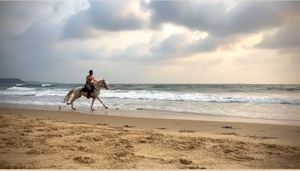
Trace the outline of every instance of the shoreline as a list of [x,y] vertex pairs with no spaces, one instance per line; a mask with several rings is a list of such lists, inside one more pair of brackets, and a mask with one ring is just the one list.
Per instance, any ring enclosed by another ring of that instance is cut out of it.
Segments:
[[85,114],[99,115],[118,116],[136,118],[160,119],[182,120],[193,121],[207,121],[226,122],[259,123],[263,124],[284,125],[289,125],[300,126],[300,121],[296,120],[290,120],[268,119],[259,119],[253,118],[237,117],[221,116],[217,116],[201,114],[196,114],[192,113],[163,111],[149,110],[134,110],[112,109],[108,108],[107,110],[102,107],[94,107],[95,111],[92,111],[88,108],[77,108],[77,110],[72,110],[70,106],[65,106],[61,107],[57,106],[35,105],[20,104],[4,103],[0,103],[0,108],[26,109],[52,111],[71,112],[75,112]]

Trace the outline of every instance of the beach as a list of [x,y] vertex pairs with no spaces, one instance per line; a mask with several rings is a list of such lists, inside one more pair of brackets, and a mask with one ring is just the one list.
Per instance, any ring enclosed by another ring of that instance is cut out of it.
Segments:
[[1,2],[0,62],[0,169],[175,169],[300,169],[300,39],[299,35],[300,23],[300,2],[288,1],[277,2],[253,1],[240,2],[230,1],[160,1],[65,1],[29,2],[25,1]]
[[[250,169],[300,169],[300,122],[290,122],[263,120],[259,122],[251,120],[236,119],[221,121],[220,116],[208,119],[203,116],[203,120],[194,120],[134,117],[126,117],[127,113],[135,112],[144,115],[155,113],[151,111],[133,111],[96,109],[101,114],[90,114],[73,111],[62,111],[5,107],[1,106],[0,111],[0,139],[1,169],[122,169]],[[123,113],[124,116],[114,116],[113,113]]]

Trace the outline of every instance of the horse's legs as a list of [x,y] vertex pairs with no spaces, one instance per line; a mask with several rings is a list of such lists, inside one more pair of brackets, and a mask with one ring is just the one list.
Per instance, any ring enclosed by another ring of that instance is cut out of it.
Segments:
[[93,98],[91,106],[91,110],[94,111],[94,109],[92,107],[94,103],[95,99],[96,98]]
[[97,97],[97,98],[103,105],[107,110],[108,106],[107,108],[102,101],[101,101],[99,97]]
[[77,97],[79,96],[76,97],[74,96],[71,101],[70,103],[73,110],[75,110],[77,109],[73,107],[73,102],[81,96]]

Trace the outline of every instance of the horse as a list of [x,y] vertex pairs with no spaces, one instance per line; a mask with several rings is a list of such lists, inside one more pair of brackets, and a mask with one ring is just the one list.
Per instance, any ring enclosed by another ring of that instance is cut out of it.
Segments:
[[[96,80],[96,82],[94,84],[94,91],[91,93],[90,94],[93,99],[92,98],[91,110],[94,111],[93,107],[92,109],[95,99],[97,98],[102,104],[105,108],[106,110],[108,107],[104,105],[104,104],[100,99],[99,97],[98,97],[100,93],[100,89],[103,88],[107,89],[108,91],[109,87],[108,82],[104,79],[102,80]],[[77,109],[73,107],[73,103],[74,101],[82,96],[88,97],[87,96],[87,92],[82,91],[83,89],[82,87],[78,87],[74,89],[69,91],[67,95],[65,97],[63,102],[65,103],[68,102],[72,95],[74,94],[74,95],[70,103],[67,103],[67,105],[71,105],[72,109],[75,110]]]

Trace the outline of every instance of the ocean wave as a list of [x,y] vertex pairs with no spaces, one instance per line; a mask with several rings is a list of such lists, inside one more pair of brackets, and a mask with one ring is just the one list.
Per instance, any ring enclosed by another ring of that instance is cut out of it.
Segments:
[[13,89],[16,91],[0,91],[0,95],[4,95],[19,96],[59,96],[64,97],[68,92],[69,91],[63,90],[50,90],[40,91],[32,90],[22,91]]
[[258,96],[252,95],[252,96],[245,94],[213,94],[191,93],[175,93],[169,92],[147,91],[123,91],[117,90],[119,91],[103,91],[102,97],[112,98],[125,99],[135,99],[150,100],[173,101],[199,102],[204,102],[227,103],[258,103],[281,104],[300,104],[300,98],[287,97],[283,96],[271,96],[273,95],[265,96]]
[[22,86],[26,84],[24,84],[17,84],[14,86]]
[[34,88],[22,87],[14,86],[9,88],[8,88],[5,90],[16,91],[31,91],[36,89]]
[[296,91],[300,90],[300,88],[288,88],[285,90],[290,91]]
[[52,87],[54,85],[50,84],[43,84],[40,86],[45,87]]
[[[293,104],[300,105],[300,96],[287,94],[276,94],[254,93],[230,93],[226,92],[220,93],[204,92],[206,93],[186,92],[165,91],[157,90],[124,90],[120,89],[112,90],[104,90],[104,88],[101,92],[100,97],[122,99],[138,99],[142,100],[165,101],[172,101],[195,102],[201,102],[224,103],[242,103],[275,104]],[[62,88],[58,86],[56,89],[50,88],[44,88],[38,87],[34,88],[13,86],[3,91],[0,91],[0,95],[23,96],[34,96],[41,97],[43,96],[51,98],[52,96],[63,97],[69,92],[70,88]]]
[[69,91],[71,89],[51,89],[54,91]]
[[62,90],[59,91],[48,90],[44,91],[36,92],[35,96],[59,96],[63,97],[67,95],[68,92],[66,91],[60,91]]
[[266,90],[270,90],[285,91],[300,91],[300,87],[267,87]]
[[35,96],[36,94],[36,92],[34,91],[0,91],[0,95],[3,96]]
[[169,86],[165,85],[153,85],[152,88],[167,88]]

